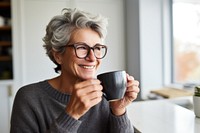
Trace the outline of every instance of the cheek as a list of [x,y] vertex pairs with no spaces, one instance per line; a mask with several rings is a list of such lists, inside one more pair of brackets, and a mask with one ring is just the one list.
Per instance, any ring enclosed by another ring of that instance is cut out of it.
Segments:
[[75,69],[75,64],[77,63],[74,63],[78,61],[76,61],[76,57],[72,51],[66,51],[66,53],[64,55],[63,61],[63,65],[64,69],[66,69],[68,71],[74,71]]
[[74,50],[66,50],[64,56],[64,61],[69,63],[69,64],[73,63],[76,59],[76,56],[74,52],[72,51]]
[[101,66],[102,61],[103,60],[99,59],[97,61],[97,66],[95,67],[99,68],[100,64]]
[[73,61],[72,59],[70,63],[69,61],[71,69],[76,72],[78,67],[78,63],[76,62],[79,62],[75,59],[73,59]]

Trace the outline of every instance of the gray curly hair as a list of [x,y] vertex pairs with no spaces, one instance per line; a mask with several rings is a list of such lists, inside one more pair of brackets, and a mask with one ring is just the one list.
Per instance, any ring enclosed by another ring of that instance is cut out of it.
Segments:
[[103,42],[105,38],[107,33],[107,19],[100,15],[96,15],[76,9],[71,9],[65,8],[61,11],[63,11],[63,14],[62,15],[58,15],[52,18],[46,28],[46,34],[43,39],[44,43],[43,47],[45,48],[46,52],[46,53],[53,62],[57,65],[55,69],[55,72],[58,73],[61,69],[61,68],[60,64],[57,63],[53,56],[52,51],[53,50],[60,53],[64,53],[65,49],[64,45],[65,46],[69,43],[71,35],[72,34],[74,30],[81,28],[89,28],[93,30],[98,33],[102,40]]

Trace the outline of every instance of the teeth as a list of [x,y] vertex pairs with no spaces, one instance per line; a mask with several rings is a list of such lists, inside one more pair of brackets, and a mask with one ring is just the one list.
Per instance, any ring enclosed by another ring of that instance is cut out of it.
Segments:
[[93,69],[95,67],[93,66],[82,66],[83,68],[88,69]]

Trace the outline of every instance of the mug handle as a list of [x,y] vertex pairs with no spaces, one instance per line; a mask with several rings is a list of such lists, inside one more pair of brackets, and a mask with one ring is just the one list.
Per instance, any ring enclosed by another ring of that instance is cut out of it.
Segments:
[[107,100],[108,100],[107,97],[108,96],[104,93],[103,92],[103,97]]

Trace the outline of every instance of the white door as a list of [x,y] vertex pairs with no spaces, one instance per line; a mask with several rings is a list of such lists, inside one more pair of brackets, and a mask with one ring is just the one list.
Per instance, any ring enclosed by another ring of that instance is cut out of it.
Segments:
[[3,84],[0,83],[0,100],[1,98],[0,103],[0,133],[9,133],[10,123],[10,106],[11,104],[10,102],[11,88],[12,90],[11,85]]

